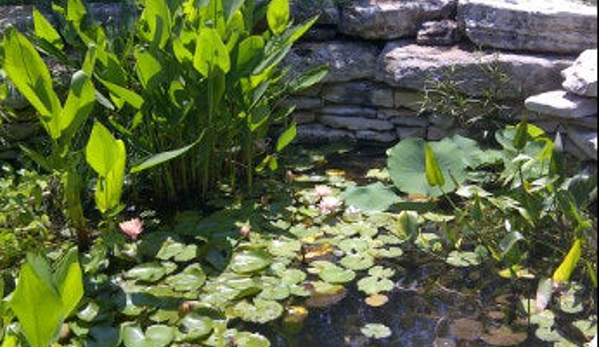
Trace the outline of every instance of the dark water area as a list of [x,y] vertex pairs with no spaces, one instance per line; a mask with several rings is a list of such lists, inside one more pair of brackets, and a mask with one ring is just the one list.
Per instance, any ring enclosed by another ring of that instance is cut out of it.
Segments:
[[[397,267],[399,274],[395,289],[388,294],[389,302],[381,307],[370,307],[364,301],[364,295],[353,288],[342,301],[328,308],[322,309],[311,309],[302,331],[295,335],[269,334],[274,347],[491,347],[495,346],[548,347],[554,345],[535,339],[533,329],[527,327],[526,317],[518,314],[516,303],[521,302],[518,297],[512,296],[509,282],[485,270],[454,269],[442,263],[432,263],[428,265],[409,267],[405,265]],[[389,338],[379,340],[367,339],[359,329],[370,323],[384,324],[393,331]],[[509,326],[524,342],[509,345],[509,340],[515,337],[492,332]],[[505,344],[487,344],[484,339],[499,341]]]

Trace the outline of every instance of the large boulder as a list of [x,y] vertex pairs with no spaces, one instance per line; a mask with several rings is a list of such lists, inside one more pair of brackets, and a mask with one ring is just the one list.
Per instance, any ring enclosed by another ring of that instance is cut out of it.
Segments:
[[290,3],[291,13],[295,22],[302,22],[310,19],[315,16],[319,16],[317,23],[321,25],[337,25],[340,19],[340,11],[334,0],[321,0],[319,5],[316,7],[313,1],[299,0],[291,0]]
[[324,86],[321,96],[325,100],[337,104],[375,106],[380,106],[390,108],[394,107],[394,90],[385,85],[369,81],[357,81],[355,82],[331,84]]
[[317,43],[302,43],[295,45],[291,53],[286,59],[286,65],[290,66],[292,75],[326,64],[329,68],[329,72],[323,82],[344,82],[362,79],[370,79],[374,78],[378,51],[375,45],[364,43],[342,41],[337,42]]
[[340,29],[343,33],[368,39],[381,40],[397,39],[407,37],[415,37],[422,23],[433,20],[448,19],[454,14],[457,4],[457,0],[360,0],[343,7],[341,15]]
[[458,18],[465,30],[466,34],[475,44],[500,49],[566,53],[571,52],[580,52],[597,46],[597,8],[578,1],[564,0],[460,0],[458,7]]
[[479,96],[493,88],[499,99],[517,99],[521,100],[533,95],[560,88],[562,82],[561,71],[570,66],[574,59],[565,57],[550,55],[535,55],[508,53],[502,52],[496,53],[479,51],[471,47],[463,46],[441,47],[420,46],[407,41],[398,41],[389,43],[380,57],[377,69],[377,79],[393,86],[417,90],[424,90],[430,87],[431,81],[453,80],[460,91],[471,96]]
[[598,108],[596,99],[583,97],[561,90],[557,90],[536,95],[529,98],[525,101],[525,104],[528,109],[532,111],[565,119],[580,118],[591,116],[597,113]]
[[563,86],[567,91],[581,96],[592,97],[597,97],[597,68],[598,58],[597,49],[584,51],[571,67],[563,71],[562,75],[565,79]]

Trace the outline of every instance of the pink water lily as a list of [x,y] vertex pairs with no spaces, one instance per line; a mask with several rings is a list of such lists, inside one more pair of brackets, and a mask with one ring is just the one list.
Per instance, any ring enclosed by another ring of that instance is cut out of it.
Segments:
[[240,235],[244,238],[248,239],[249,238],[251,233],[251,229],[250,225],[246,225],[248,224],[244,225],[243,225],[240,230]]
[[121,230],[126,236],[135,241],[143,231],[143,221],[138,218],[136,218],[128,221],[120,222],[119,226]]
[[319,208],[323,214],[327,215],[336,212],[341,207],[343,203],[339,198],[331,196],[327,196],[322,198],[321,202],[319,204]]
[[331,197],[333,194],[333,190],[329,186],[323,185],[319,185],[314,188],[314,192],[319,199],[322,199],[326,197]]

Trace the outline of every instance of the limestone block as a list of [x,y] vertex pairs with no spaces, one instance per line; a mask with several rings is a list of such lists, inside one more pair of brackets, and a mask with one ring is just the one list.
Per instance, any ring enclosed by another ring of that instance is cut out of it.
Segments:
[[427,129],[424,127],[400,127],[396,129],[396,131],[397,135],[400,140],[403,140],[409,138],[426,138],[427,136]]
[[562,90],[557,90],[536,95],[526,99],[525,104],[528,109],[532,111],[557,117],[569,119],[572,118],[580,118],[593,115],[597,113],[597,99],[581,97]]
[[352,117],[356,117],[377,118],[377,110],[369,107],[355,106],[331,105],[318,110],[318,113],[326,115],[330,115]]
[[373,40],[387,40],[408,37],[415,37],[419,28],[423,22],[451,17],[455,11],[457,4],[457,0],[363,0],[354,2],[342,8],[340,30],[346,34]]
[[318,117],[319,122],[321,123],[337,129],[346,129],[354,131],[363,130],[368,130],[385,131],[392,130],[396,127],[390,122],[376,119],[366,118],[347,117],[343,116],[336,116],[324,115]]
[[375,74],[376,62],[378,54],[376,46],[368,43],[364,43],[344,41],[335,41],[337,42],[317,43],[309,42],[296,44],[284,63],[291,68],[291,76],[304,72],[316,67],[324,65],[329,66],[329,72],[323,82],[344,82],[363,79],[373,79]]
[[395,107],[398,108],[402,107],[413,111],[420,112],[423,101],[424,96],[423,92],[406,89],[395,89],[394,99]]
[[312,110],[321,108],[325,105],[322,99],[318,97],[302,96],[292,96],[283,102],[283,106],[295,106],[297,111],[306,110]]
[[316,24],[325,25],[337,25],[340,20],[340,11],[334,2],[334,0],[318,0],[318,6],[314,6],[317,1],[297,0],[291,0],[290,3],[291,15],[296,23],[306,21],[317,15],[320,16]]
[[598,73],[597,68],[598,58],[597,49],[589,50],[582,53],[572,66],[562,72],[562,75],[565,79],[563,86],[569,92],[579,95],[589,97],[597,97],[597,79]]
[[428,87],[433,79],[443,80],[450,79],[459,82],[459,91],[472,96],[478,96],[491,89],[496,90],[498,99],[523,99],[529,96],[560,88],[562,83],[561,71],[570,66],[574,61],[573,57],[567,57],[552,55],[546,55],[499,52],[485,52],[466,45],[461,46],[443,47],[419,46],[409,41],[397,41],[389,43],[380,57],[377,72],[377,79],[390,85],[415,90],[423,90]]
[[377,117],[378,119],[387,120],[404,117],[407,118],[413,118],[417,117],[418,113],[415,111],[403,108],[393,109],[388,109],[382,108],[384,109],[378,109],[377,113]]
[[596,161],[598,156],[597,155],[597,132],[582,128],[573,126],[567,128],[567,138],[573,146],[571,147],[569,152],[579,158],[585,160],[591,159]]
[[394,107],[394,97],[393,90],[387,86],[379,83],[367,81],[359,81],[355,82],[331,84],[324,86],[322,93],[322,97],[327,101],[339,104],[353,104],[369,106]]
[[397,141],[397,136],[395,132],[390,131],[380,132],[368,130],[356,131],[356,138],[363,141],[372,142],[389,143]]
[[450,46],[456,44],[460,41],[460,33],[457,22],[453,20],[443,20],[439,21],[432,21],[423,23],[421,28],[418,32],[416,40],[419,45],[440,46]]
[[295,112],[292,116],[292,120],[298,124],[305,124],[314,123],[316,120],[316,114],[312,112]]
[[298,126],[297,141],[305,143],[317,143],[340,142],[342,141],[355,142],[356,138],[354,133],[350,131],[335,129],[319,124],[307,124]]
[[597,47],[597,8],[578,1],[552,0],[460,0],[458,7],[458,19],[462,24],[469,39],[477,45],[509,50],[518,50],[548,52],[575,53]]

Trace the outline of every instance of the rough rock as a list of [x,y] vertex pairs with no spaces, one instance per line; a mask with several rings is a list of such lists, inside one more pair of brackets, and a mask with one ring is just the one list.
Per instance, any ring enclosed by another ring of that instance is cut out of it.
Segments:
[[306,125],[299,125],[298,128],[297,138],[299,142],[310,143],[335,142],[343,142],[341,141],[355,142],[356,138],[354,133],[349,131],[329,128],[321,124],[308,124]]
[[355,131],[360,130],[368,130],[385,131],[392,130],[396,127],[390,122],[376,119],[351,117],[336,116],[324,115],[317,118],[321,123],[337,129],[346,129]]
[[340,29],[343,33],[368,39],[385,40],[416,36],[419,28],[423,22],[434,20],[450,18],[455,11],[458,0],[362,0],[346,6],[342,9]]
[[405,108],[389,109],[382,108],[377,111],[377,117],[378,119],[387,120],[392,119],[398,117],[415,117],[417,116],[417,112]]
[[343,83],[326,85],[322,92],[322,97],[327,101],[339,104],[353,104],[369,106],[378,106],[390,108],[394,106],[394,97],[393,90],[387,86],[375,82],[365,81],[360,81],[358,82]]
[[300,43],[295,46],[287,58],[285,64],[291,67],[291,75],[307,71],[318,66],[327,65],[329,68],[329,72],[323,82],[344,82],[362,79],[373,79],[375,73],[377,56],[378,56],[377,48],[373,44],[343,41],[338,42],[316,43]]
[[340,12],[338,7],[334,2],[334,0],[320,0],[318,5],[316,7],[314,1],[298,0],[291,0],[290,3],[291,14],[295,22],[302,22],[308,20],[317,15],[319,16],[317,23],[324,25],[335,25],[339,23],[340,17]]
[[325,115],[331,115],[351,117],[356,117],[377,118],[377,110],[373,108],[360,106],[328,106],[318,110],[318,112]]
[[590,131],[587,129],[574,126],[569,126],[571,127],[567,127],[567,139],[571,141],[575,148],[571,148],[570,153],[581,159],[586,160],[591,159],[596,161],[598,159],[597,150],[597,131]]
[[403,140],[409,138],[426,138],[427,130],[426,128],[422,127],[403,127],[401,128],[397,128],[396,131],[397,135],[400,140]]
[[465,30],[466,34],[471,41],[478,45],[502,49],[550,52],[578,52],[597,47],[597,8],[577,1],[557,0],[460,0],[458,7],[458,19]]
[[569,92],[579,95],[589,97],[597,97],[597,79],[598,73],[597,69],[598,57],[597,49],[589,50],[582,53],[572,66],[562,72],[562,75],[565,79],[563,86]]
[[430,141],[437,141],[441,140],[446,137],[449,136],[449,131],[443,128],[435,126],[432,126],[427,129],[426,139]]
[[293,96],[283,102],[283,106],[295,106],[297,111],[306,110],[311,110],[318,109],[324,106],[322,99],[318,97],[302,96]]
[[399,108],[403,107],[413,111],[420,112],[422,108],[422,104],[424,100],[424,93],[420,91],[417,91],[405,89],[396,89],[394,96],[395,107]]
[[338,36],[338,31],[336,27],[328,26],[314,26],[299,40],[304,41],[320,42],[329,41],[334,41]]
[[419,46],[408,41],[396,41],[388,44],[380,58],[377,70],[377,79],[393,86],[417,90],[425,90],[432,79],[451,79],[458,82],[460,91],[471,96],[480,96],[485,91],[491,88],[496,89],[498,99],[521,99],[550,90],[560,88],[562,82],[561,71],[570,66],[574,60],[558,56],[550,55],[537,55],[506,53],[488,53],[477,51],[472,47],[466,46],[439,47]]
[[453,20],[444,20],[440,21],[432,21],[423,23],[421,28],[418,32],[416,40],[419,45],[440,46],[450,46],[459,43],[460,39],[460,33],[457,22]]
[[396,133],[389,131],[385,132],[381,132],[366,130],[361,131],[356,131],[356,138],[359,140],[370,142],[388,143],[396,141],[398,139]]
[[597,113],[597,99],[581,97],[562,90],[557,90],[536,95],[526,99],[525,104],[529,110],[543,114],[569,119],[570,118],[580,118],[593,115]]
[[307,124],[312,123],[316,121],[316,114],[311,112],[295,112],[292,116],[293,121],[297,123],[298,124]]

